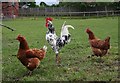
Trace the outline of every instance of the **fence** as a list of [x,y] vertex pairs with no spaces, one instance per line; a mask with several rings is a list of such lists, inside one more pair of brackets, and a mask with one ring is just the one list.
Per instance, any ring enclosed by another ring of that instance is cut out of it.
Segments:
[[94,8],[89,8],[84,11],[83,11],[79,9],[67,7],[47,7],[49,8],[45,7],[47,8],[34,8],[20,9],[19,12],[19,16],[111,16],[120,15],[120,10],[116,10],[109,8],[110,9],[106,8],[108,9],[104,8],[99,8],[95,9],[97,8],[92,9]]
[[120,15],[120,10],[116,10],[112,8],[101,7],[95,8],[90,8],[82,9],[78,8],[66,7],[45,7],[41,8],[30,8],[24,9],[20,8],[19,11],[19,16],[58,16],[56,17],[65,16],[70,16],[71,19],[71,16],[79,16],[83,17],[90,16],[98,16],[96,17],[103,16],[116,16]]

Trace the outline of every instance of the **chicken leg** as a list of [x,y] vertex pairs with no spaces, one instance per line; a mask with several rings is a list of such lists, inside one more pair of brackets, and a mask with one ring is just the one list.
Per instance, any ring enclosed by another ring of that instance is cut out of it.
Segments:
[[61,59],[58,54],[57,52],[56,57],[56,61],[57,65],[59,65],[61,61]]

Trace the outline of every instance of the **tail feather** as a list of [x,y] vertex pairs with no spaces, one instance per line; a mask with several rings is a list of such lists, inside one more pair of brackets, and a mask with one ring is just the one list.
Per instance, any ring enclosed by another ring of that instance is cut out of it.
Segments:
[[47,46],[44,45],[43,48],[45,51],[46,53],[47,50]]
[[69,28],[69,27],[73,29],[75,28],[71,25],[65,25],[65,27]]
[[62,27],[61,32],[61,38],[63,35],[67,35],[70,34],[68,28],[70,28],[74,29],[75,28],[71,25],[66,25]]
[[110,49],[110,37],[108,36],[105,40],[104,46],[105,44],[104,48],[106,49]]
[[110,40],[110,37],[109,36],[104,40],[107,42],[111,41]]
[[64,27],[66,22],[65,20],[62,26],[63,27]]

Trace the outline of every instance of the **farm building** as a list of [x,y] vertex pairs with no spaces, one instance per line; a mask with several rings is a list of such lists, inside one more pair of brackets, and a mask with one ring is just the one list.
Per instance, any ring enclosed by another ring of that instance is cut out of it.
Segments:
[[18,0],[11,0],[13,1],[9,0],[9,2],[2,2],[2,13],[4,17],[13,18],[17,17],[18,15],[19,9],[19,5]]

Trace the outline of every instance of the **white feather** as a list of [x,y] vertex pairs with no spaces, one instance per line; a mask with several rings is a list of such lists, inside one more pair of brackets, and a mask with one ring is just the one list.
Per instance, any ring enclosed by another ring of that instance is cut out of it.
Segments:
[[62,26],[63,27],[64,27],[66,22],[65,20]]
[[46,53],[47,50],[47,46],[44,45],[43,48],[45,51]]
[[65,21],[62,26],[61,31],[61,37],[64,35],[68,35],[69,33],[68,28],[70,28],[74,29],[75,28],[71,25],[65,25],[65,22],[67,21]]

